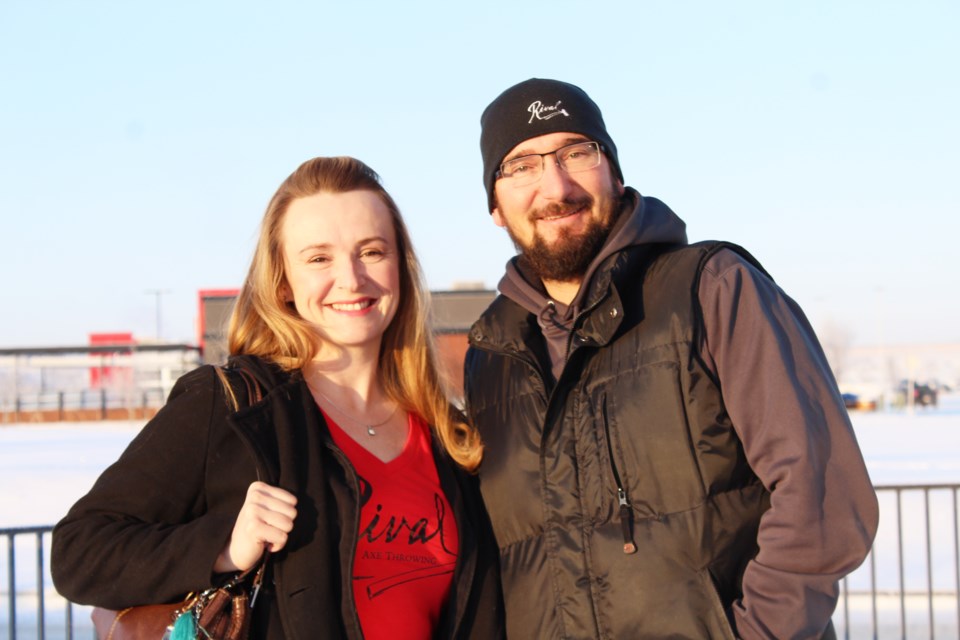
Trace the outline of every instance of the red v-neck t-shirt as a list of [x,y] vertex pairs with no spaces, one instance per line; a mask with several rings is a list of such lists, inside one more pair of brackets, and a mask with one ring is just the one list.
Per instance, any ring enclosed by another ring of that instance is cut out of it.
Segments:
[[358,542],[354,559],[352,583],[354,597],[365,640],[421,640],[432,637],[451,587],[458,550],[458,533],[451,507],[441,488],[432,453],[430,427],[419,417],[408,414],[408,436],[402,452],[393,460],[385,463],[365,449],[348,435],[324,412],[334,442],[345,454],[358,474],[361,493],[361,511]]

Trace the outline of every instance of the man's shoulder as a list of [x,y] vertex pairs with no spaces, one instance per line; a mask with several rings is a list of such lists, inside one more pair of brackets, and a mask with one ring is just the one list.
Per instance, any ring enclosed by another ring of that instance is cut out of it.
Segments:
[[619,272],[615,278],[621,282],[630,282],[649,281],[650,277],[657,278],[668,277],[672,279],[694,278],[714,254],[722,253],[727,243],[709,240],[691,244],[681,243],[655,243],[636,245],[623,250],[614,268]]
[[728,269],[738,267],[756,270],[769,277],[769,275],[759,261],[745,248],[732,242],[719,240],[706,240],[684,245],[661,245],[654,250],[653,261],[672,269],[678,268],[682,264],[688,264],[698,278],[704,272],[719,274]]
[[540,331],[534,315],[525,309],[520,304],[501,294],[494,300],[471,327],[468,336],[468,347],[467,358],[468,362],[474,362],[478,356],[477,352],[523,351],[534,332]]
[[744,271],[756,276],[760,275],[769,279],[774,280],[762,265],[748,250],[737,244],[721,241],[706,241],[709,246],[700,262],[698,270],[701,278],[705,276],[719,279],[734,271]]
[[479,331],[483,331],[484,327],[494,324],[501,324],[504,320],[525,318],[531,314],[518,303],[500,292],[482,313],[472,326],[470,334],[473,336]]
[[711,239],[688,244],[667,244],[657,245],[657,252],[659,256],[685,256],[702,257],[706,262],[718,256],[725,256],[729,259],[737,256],[749,262],[757,262],[750,252],[742,246],[730,241]]

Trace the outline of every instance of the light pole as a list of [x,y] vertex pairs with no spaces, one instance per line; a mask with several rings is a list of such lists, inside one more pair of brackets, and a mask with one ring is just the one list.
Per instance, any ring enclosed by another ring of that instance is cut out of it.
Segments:
[[171,291],[167,289],[147,289],[144,294],[155,295],[156,320],[156,339],[159,343],[161,339],[161,298],[163,295],[171,293]]

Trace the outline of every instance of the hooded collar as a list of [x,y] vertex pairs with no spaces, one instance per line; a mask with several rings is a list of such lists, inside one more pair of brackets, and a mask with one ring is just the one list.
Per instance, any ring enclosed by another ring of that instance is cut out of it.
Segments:
[[554,334],[559,326],[569,331],[573,321],[579,311],[588,306],[589,298],[596,288],[593,281],[598,268],[611,256],[628,247],[658,243],[687,244],[685,224],[670,208],[658,199],[643,196],[628,186],[624,196],[624,209],[601,249],[588,266],[577,294],[571,304],[567,306],[550,299],[541,280],[522,265],[517,255],[507,263],[506,272],[498,286],[501,293],[538,317],[538,321],[544,331]]

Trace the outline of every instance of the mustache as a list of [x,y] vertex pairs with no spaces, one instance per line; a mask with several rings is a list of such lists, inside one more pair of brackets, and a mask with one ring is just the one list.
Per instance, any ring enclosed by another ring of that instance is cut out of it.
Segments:
[[561,202],[551,203],[546,206],[531,212],[529,221],[533,222],[542,218],[566,215],[582,209],[593,207],[594,200],[590,195],[585,195],[581,197],[568,199]]

